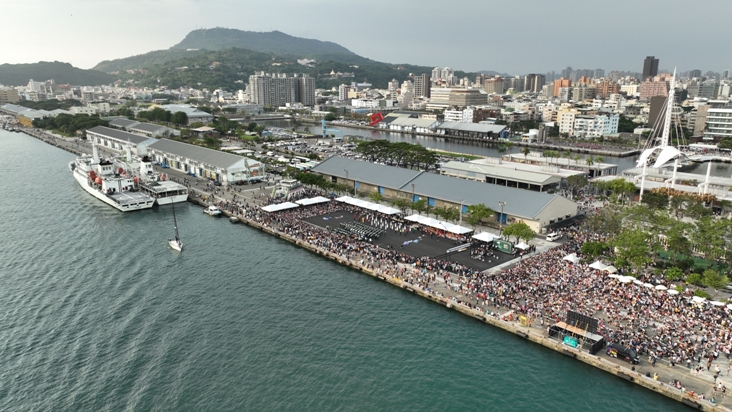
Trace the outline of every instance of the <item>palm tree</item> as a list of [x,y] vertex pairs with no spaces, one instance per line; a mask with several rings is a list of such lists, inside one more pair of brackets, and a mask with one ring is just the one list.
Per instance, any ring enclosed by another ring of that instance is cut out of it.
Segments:
[[593,158],[592,156],[588,156],[590,157],[586,158],[586,162],[588,166],[592,166],[594,163]]
[[593,160],[596,160],[594,161],[598,163],[602,163],[604,162],[604,158],[600,156],[598,156]]
[[522,149],[522,153],[525,157],[525,161],[527,161],[527,157],[529,153],[530,154],[531,151],[529,147],[525,147]]
[[573,159],[574,160],[576,165],[578,164],[581,159],[581,156],[579,155],[575,155]]
[[568,160],[567,165],[569,165],[569,162],[572,157],[572,152],[570,150],[566,150],[562,156]]

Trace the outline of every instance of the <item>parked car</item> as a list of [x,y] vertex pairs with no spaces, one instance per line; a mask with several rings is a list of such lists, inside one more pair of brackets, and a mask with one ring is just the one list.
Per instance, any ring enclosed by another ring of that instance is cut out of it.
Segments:
[[549,233],[546,238],[547,241],[555,241],[560,239],[564,236],[560,233],[558,232],[551,232],[553,233]]

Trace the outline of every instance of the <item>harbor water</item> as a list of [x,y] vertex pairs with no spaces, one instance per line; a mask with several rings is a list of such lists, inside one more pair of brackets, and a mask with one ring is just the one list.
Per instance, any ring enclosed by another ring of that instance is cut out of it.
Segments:
[[685,410],[683,405],[520,338],[491,327],[247,227],[209,217],[191,203],[175,206],[180,232],[187,249],[177,254],[166,245],[173,233],[172,210],[166,207],[122,214],[82,191],[66,167],[74,155],[23,134],[0,131],[0,214],[0,231],[4,237],[0,251],[0,411],[84,411],[369,410],[662,411]]

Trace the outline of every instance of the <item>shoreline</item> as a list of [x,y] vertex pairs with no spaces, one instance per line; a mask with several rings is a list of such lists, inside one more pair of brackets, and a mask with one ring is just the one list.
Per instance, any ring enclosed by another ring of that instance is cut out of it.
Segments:
[[[244,224],[300,247],[350,268],[356,270],[406,291],[458,312],[481,322],[498,328],[599,369],[684,404],[703,411],[726,411],[730,409],[706,400],[694,399],[683,392],[661,381],[656,381],[640,372],[611,362],[603,357],[576,350],[548,337],[545,333],[540,333],[530,327],[519,326],[515,321],[506,321],[494,316],[487,315],[481,311],[473,309],[444,297],[440,297],[421,288],[391,275],[383,273],[378,269],[372,269],[353,261],[328,251],[240,215],[234,214],[222,208],[223,214],[228,217],[235,216]],[[79,155],[85,152],[75,142],[61,138],[66,144],[59,144],[59,138],[39,130],[22,128],[21,132],[72,153]],[[199,197],[194,197],[191,189],[187,201],[205,207],[209,204]]]
[[[622,151],[615,151],[599,148],[585,148],[573,146],[567,146],[550,143],[532,143],[517,141],[511,143],[518,147],[527,147],[536,149],[547,150],[569,151],[574,153],[587,154],[592,154],[616,157],[629,157],[637,155],[641,153],[641,149],[629,149]],[[356,129],[367,130],[379,132],[396,133],[404,135],[428,137],[438,138],[466,143],[478,143],[486,145],[497,145],[502,143],[496,140],[487,141],[482,139],[443,135],[431,133],[413,132],[408,132],[377,128],[369,126],[353,125],[343,125],[331,122],[327,124],[336,128],[340,126]]]

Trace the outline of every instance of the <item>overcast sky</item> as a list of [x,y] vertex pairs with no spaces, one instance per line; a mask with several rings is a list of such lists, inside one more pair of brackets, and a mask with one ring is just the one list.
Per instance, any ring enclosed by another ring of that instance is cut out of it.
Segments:
[[99,62],[171,47],[193,29],[221,27],[255,31],[277,30],[296,36],[335,42],[362,56],[385,62],[449,67],[467,71],[492,70],[514,74],[541,73],[566,68],[642,71],[643,57],[653,55],[660,59],[659,69],[669,69],[676,65],[680,71],[695,69],[718,71],[732,68],[732,53],[730,49],[732,0],[613,0],[609,1],[581,0],[550,1],[542,0],[373,0],[366,2],[347,0],[5,0],[1,6],[0,63],[27,63],[58,60],[89,69]]

